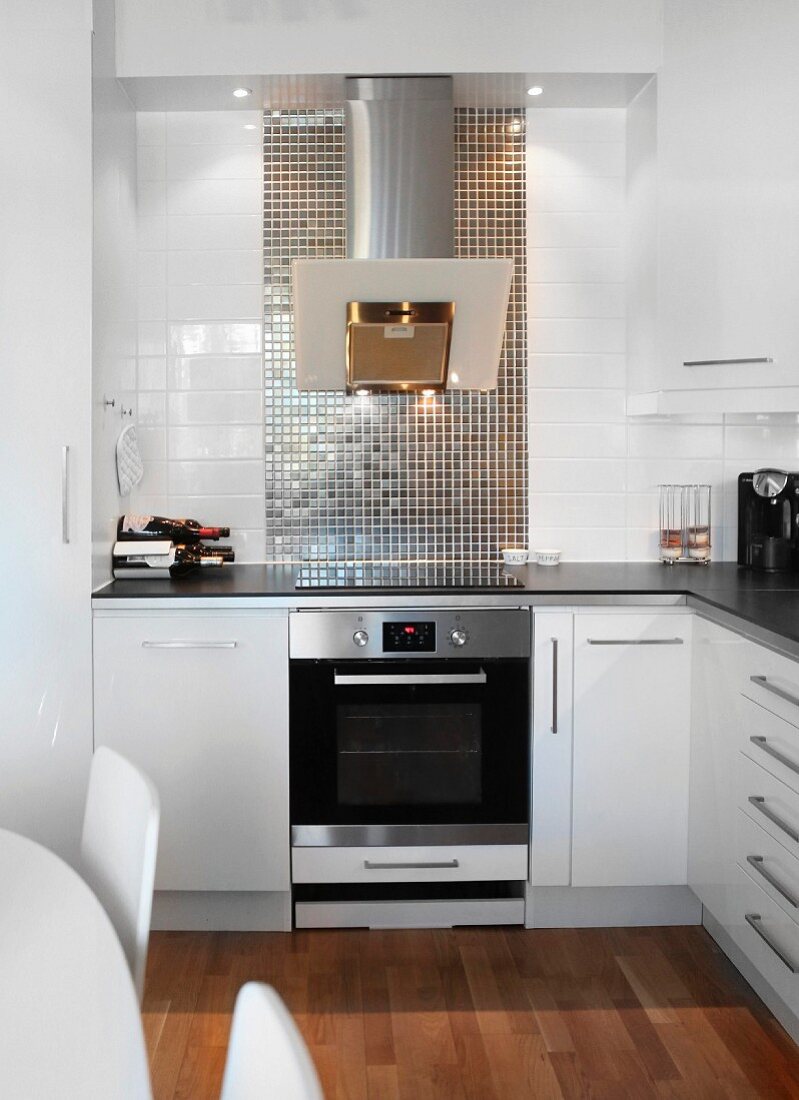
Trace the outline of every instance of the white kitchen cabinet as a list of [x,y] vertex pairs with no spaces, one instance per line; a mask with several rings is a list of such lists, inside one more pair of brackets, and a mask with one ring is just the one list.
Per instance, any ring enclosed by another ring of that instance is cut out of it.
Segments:
[[288,612],[259,609],[255,611],[190,611],[96,612],[94,626],[95,678],[95,743],[116,749],[146,771],[158,789],[162,807],[156,888],[169,891],[288,891],[289,885],[288,736]]
[[718,625],[698,617],[694,622],[689,813],[688,883],[703,903],[721,920],[727,911],[731,886],[735,878],[734,836],[736,796],[735,756],[742,719],[738,684],[749,646],[746,639]]
[[575,614],[574,643],[572,886],[634,886],[686,884],[687,878],[688,783],[690,728],[691,614],[690,613]]
[[91,523],[90,516],[92,231],[91,5],[82,0],[64,0],[56,4],[33,4],[26,0],[4,0],[0,17],[0,265],[0,357],[2,381],[0,408],[0,509],[5,533],[0,574],[0,739],[0,826],[29,835],[69,859],[76,859],[91,755]]
[[573,615],[570,611],[545,611],[534,612],[533,755],[532,784],[531,878],[532,886],[568,886],[571,874],[572,782],[572,743]]
[[[642,185],[655,202],[636,202],[630,210],[632,242],[647,241],[647,264],[631,250],[637,268],[630,282],[631,392],[662,390],[660,404],[632,409],[639,412],[764,411],[797,407],[795,391],[769,395],[771,387],[799,387],[799,315],[795,307],[795,289],[799,281],[799,77],[795,56],[799,32],[799,5],[786,0],[673,0],[664,7],[663,63],[654,86],[644,95],[657,101],[648,132],[639,124],[630,130],[629,162],[637,168],[629,193],[636,198]],[[638,283],[654,260],[656,309],[650,292],[641,299]],[[649,342],[643,332],[654,323],[657,365],[652,366]],[[649,116],[637,102],[630,113],[646,125]],[[675,394],[685,391],[681,405]]]

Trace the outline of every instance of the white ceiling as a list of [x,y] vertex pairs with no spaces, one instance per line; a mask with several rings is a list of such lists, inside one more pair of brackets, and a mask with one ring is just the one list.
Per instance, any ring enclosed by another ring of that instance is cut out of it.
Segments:
[[[268,109],[309,106],[338,106],[343,102],[345,75],[286,75],[258,76],[240,75],[229,76],[126,78],[122,82],[136,108],[143,111],[246,110],[261,107]],[[490,107],[625,107],[651,78],[650,74],[578,73],[467,73],[453,75],[455,106]],[[252,96],[238,99],[231,94],[237,86],[252,89]],[[537,97],[527,96],[527,87],[540,85],[545,90]]]

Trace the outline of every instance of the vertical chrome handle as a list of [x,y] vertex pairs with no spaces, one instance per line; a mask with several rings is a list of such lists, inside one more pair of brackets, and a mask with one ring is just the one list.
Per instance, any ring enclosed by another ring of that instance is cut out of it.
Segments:
[[70,541],[69,528],[69,446],[65,444],[62,448],[61,479],[62,511],[62,542],[67,545]]
[[799,973],[799,969],[787,956],[766,934],[761,926],[762,916],[757,913],[746,913],[745,920],[773,952],[793,974]]
[[558,639],[554,637],[551,639],[552,645],[552,716],[551,733],[558,734]]

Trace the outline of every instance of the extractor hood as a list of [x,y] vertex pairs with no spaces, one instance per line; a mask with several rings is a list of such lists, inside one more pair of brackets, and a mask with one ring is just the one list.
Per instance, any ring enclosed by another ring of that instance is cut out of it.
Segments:
[[347,80],[346,131],[347,259],[295,259],[293,269],[297,379],[302,390],[348,390],[352,392],[438,392],[448,389],[492,389],[496,384],[512,276],[511,259],[454,259],[454,160],[452,82],[450,77],[390,77]]

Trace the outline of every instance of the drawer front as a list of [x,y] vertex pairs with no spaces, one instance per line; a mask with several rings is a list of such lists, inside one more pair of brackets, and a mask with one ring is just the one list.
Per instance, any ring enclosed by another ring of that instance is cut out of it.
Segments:
[[292,879],[294,883],[344,883],[527,880],[528,846],[523,845],[366,847],[293,847],[292,852]]
[[739,867],[729,924],[725,928],[764,978],[794,1012],[799,1011],[799,975],[793,971],[799,970],[799,927],[783,909]]
[[799,663],[751,642],[740,687],[743,694],[788,721],[799,725]]
[[741,720],[738,728],[739,746],[743,752],[765,769],[799,792],[799,729],[784,719],[746,697],[740,696]]
[[738,864],[795,922],[799,923],[799,859],[785,848],[746,814],[739,810],[736,816],[736,859]]
[[736,800],[738,808],[747,815],[790,852],[799,858],[799,794],[743,754],[739,752],[736,764]]

